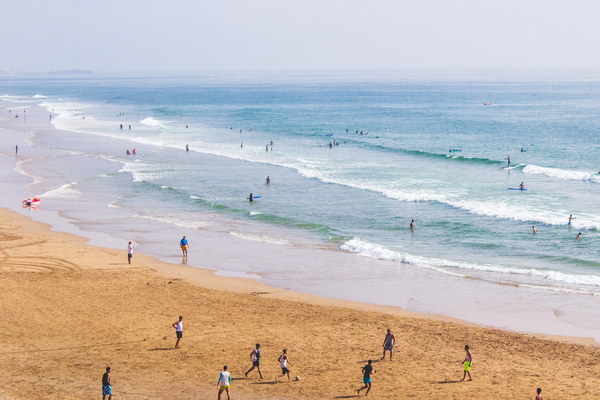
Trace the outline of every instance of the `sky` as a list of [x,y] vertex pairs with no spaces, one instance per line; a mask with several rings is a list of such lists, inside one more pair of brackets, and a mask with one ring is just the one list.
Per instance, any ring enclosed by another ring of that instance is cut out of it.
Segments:
[[498,68],[600,68],[600,0],[478,0],[363,0],[262,0],[117,0],[58,0],[52,1],[28,0],[19,2],[7,1],[0,14],[0,71],[35,72],[70,69],[86,69],[98,72],[121,71],[252,71],[291,70],[297,71]]

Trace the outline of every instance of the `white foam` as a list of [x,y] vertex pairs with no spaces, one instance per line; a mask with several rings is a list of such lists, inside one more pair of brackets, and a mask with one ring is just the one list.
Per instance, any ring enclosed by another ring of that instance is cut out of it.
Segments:
[[599,171],[593,172],[566,170],[556,168],[544,167],[533,165],[527,165],[523,170],[523,172],[531,174],[540,174],[559,179],[567,180],[586,181],[594,183],[600,183],[600,174],[597,172]]
[[150,182],[154,180],[165,176],[165,173],[158,170],[156,165],[145,163],[138,160],[134,162],[125,162],[123,166],[118,172],[125,172],[131,174],[132,178],[134,182]]
[[208,222],[204,221],[196,221],[184,220],[176,216],[162,216],[144,215],[138,214],[133,217],[135,217],[170,224],[189,229],[204,229],[212,224]]
[[48,97],[43,95],[37,94],[36,94],[32,96],[32,98],[37,99],[44,99]]
[[156,118],[152,117],[148,117],[138,121],[142,124],[153,127],[164,127],[164,126],[166,122]]
[[105,205],[110,208],[121,208],[123,207],[117,204],[115,203],[117,202],[112,202]]
[[75,186],[79,183],[73,182],[68,184],[65,184],[56,189],[48,191],[38,197],[43,198],[65,199],[69,199],[70,200],[79,198],[82,193],[73,188]]
[[269,236],[263,235],[256,235],[232,231],[228,232],[233,236],[243,239],[253,241],[267,243],[282,245],[290,245],[289,241],[287,240],[274,238]]
[[[353,238],[343,244],[340,248],[347,251],[366,257],[390,261],[419,266],[435,270],[439,272],[461,277],[467,276],[465,274],[453,272],[452,269],[465,270],[469,270],[502,274],[522,275],[554,282],[558,282],[573,285],[580,285],[596,287],[600,287],[600,276],[589,275],[567,274],[563,272],[533,269],[528,269],[502,265],[496,265],[479,263],[457,262],[441,259],[417,256],[393,250],[371,243],[360,240],[360,238]],[[562,291],[563,288],[557,287],[552,287],[553,290],[558,290]]]

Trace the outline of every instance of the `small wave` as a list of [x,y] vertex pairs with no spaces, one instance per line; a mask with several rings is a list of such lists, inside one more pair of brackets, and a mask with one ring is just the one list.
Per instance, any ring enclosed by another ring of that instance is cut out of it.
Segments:
[[32,98],[37,99],[44,99],[48,97],[43,95],[37,94],[36,94],[32,96]]
[[204,229],[210,225],[210,223],[203,221],[196,221],[184,220],[178,217],[174,216],[160,216],[144,215],[138,214],[133,217],[154,221],[166,223],[189,229]]
[[129,173],[132,177],[134,182],[150,182],[156,179],[164,176],[165,174],[157,169],[155,165],[140,162],[137,160],[134,162],[125,162],[122,168],[117,172],[122,172]]
[[121,208],[123,207],[117,204],[115,203],[117,202],[112,202],[105,205],[110,208]]
[[243,239],[253,241],[283,245],[290,245],[289,241],[283,239],[279,239],[263,235],[255,235],[237,232],[235,231],[228,232],[233,236]]
[[600,172],[589,172],[581,171],[565,170],[556,168],[544,167],[533,165],[528,165],[523,168],[523,172],[531,174],[540,174],[559,179],[567,180],[586,181],[596,183],[600,183]]
[[160,120],[153,117],[148,117],[138,121],[142,124],[153,127],[164,127],[165,121]]
[[366,257],[377,259],[385,260],[424,267],[455,276],[462,277],[466,277],[466,275],[450,271],[447,268],[516,275],[521,275],[571,285],[583,285],[587,286],[600,287],[600,276],[590,275],[582,275],[568,274],[557,271],[530,269],[521,268],[499,265],[483,264],[463,262],[457,262],[441,259],[417,256],[392,250],[378,245],[362,241],[360,238],[353,238],[342,245],[340,249]]
[[75,186],[79,183],[73,182],[68,184],[63,185],[56,189],[48,191],[38,197],[43,198],[66,199],[70,200],[79,198],[82,193],[73,188]]
[[256,211],[250,211],[250,213],[248,213],[252,216],[257,215],[262,215],[263,213]]

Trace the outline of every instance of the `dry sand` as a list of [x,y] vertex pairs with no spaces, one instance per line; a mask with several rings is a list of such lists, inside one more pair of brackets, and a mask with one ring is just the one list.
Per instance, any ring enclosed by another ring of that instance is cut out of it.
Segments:
[[[227,363],[233,378],[232,399],[328,399],[356,397],[355,389],[362,385],[361,369],[367,359],[379,360],[386,328],[391,327],[397,339],[394,361],[376,361],[373,388],[368,397],[376,399],[533,399],[536,387],[542,387],[546,399],[600,399],[600,349],[595,346],[548,339],[474,326],[441,318],[417,317],[397,309],[325,299],[271,288],[254,281],[214,276],[210,271],[164,263],[136,253],[131,266],[126,262],[126,243],[122,251],[87,246],[81,238],[52,232],[45,226],[6,210],[0,210],[0,237],[1,327],[0,362],[3,368],[0,399],[101,399],[101,376],[107,364],[113,368],[113,387],[116,399],[216,399],[216,382],[222,366]],[[293,376],[300,375],[301,381],[276,383],[273,378],[280,373],[276,358],[283,347],[287,347]],[[249,355],[255,343],[262,343],[264,381],[253,371],[249,379],[243,379],[243,372],[251,366]],[[462,377],[463,346],[470,343],[473,353],[473,382],[455,382]],[[179,315],[184,315],[184,336],[180,350],[174,350],[175,334],[171,325]]]

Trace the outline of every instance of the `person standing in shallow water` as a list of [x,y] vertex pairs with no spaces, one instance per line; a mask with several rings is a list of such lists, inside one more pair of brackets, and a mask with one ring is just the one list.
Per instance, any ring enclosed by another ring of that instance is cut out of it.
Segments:
[[187,257],[189,245],[189,243],[185,236],[184,235],[180,241],[180,249],[181,247],[183,257]]
[[416,225],[415,224],[415,220],[413,219],[412,218],[409,226],[411,230],[414,230]]
[[133,246],[131,241],[129,241],[128,246],[128,264],[131,264],[131,260],[133,256]]

